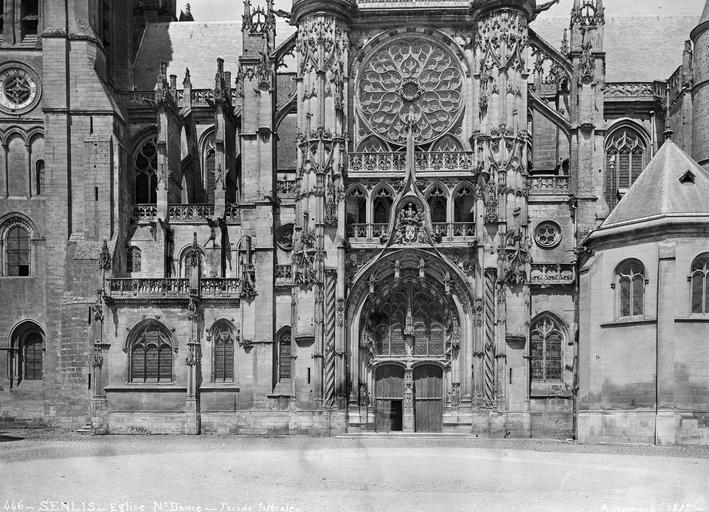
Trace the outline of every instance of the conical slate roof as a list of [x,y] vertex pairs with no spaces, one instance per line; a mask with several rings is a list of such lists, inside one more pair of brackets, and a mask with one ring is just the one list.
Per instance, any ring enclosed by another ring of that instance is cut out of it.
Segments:
[[709,21],[709,0],[707,0],[707,1],[704,8],[703,13],[698,24],[699,25],[707,21]]
[[696,38],[705,31],[705,25],[709,20],[709,0],[707,0],[702,14],[699,21],[696,26],[692,31],[689,37],[696,42]]
[[667,140],[616,207],[600,227],[601,230],[623,224],[630,224],[665,216],[700,215],[709,215],[709,172],[698,164],[671,140]]

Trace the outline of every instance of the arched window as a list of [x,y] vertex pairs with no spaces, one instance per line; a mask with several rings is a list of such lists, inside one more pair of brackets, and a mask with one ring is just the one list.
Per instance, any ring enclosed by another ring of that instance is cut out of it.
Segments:
[[429,192],[427,200],[431,214],[431,221],[434,223],[447,223],[447,194],[439,187],[435,187]]
[[165,327],[157,322],[151,322],[139,328],[135,334],[131,333],[129,376],[130,382],[172,382],[173,350],[172,341]]
[[18,225],[14,225],[7,230],[4,242],[5,248],[6,275],[11,276],[30,276],[30,236],[28,231],[24,226]]
[[348,194],[346,206],[346,216],[348,224],[366,224],[366,194],[361,188],[354,188]]
[[214,181],[215,177],[214,174],[216,167],[215,161],[216,155],[213,137],[211,137],[205,145],[204,156],[204,167],[205,171],[204,181],[204,185],[206,189],[207,199],[208,204],[214,202]]
[[644,303],[645,287],[644,266],[639,260],[626,260],[618,266],[616,273],[617,283],[619,291],[619,317],[640,316],[644,314]]
[[373,223],[378,224],[388,224],[390,219],[390,215],[393,202],[391,192],[385,188],[380,188],[375,194],[373,205]]
[[691,293],[692,313],[709,313],[709,253],[704,253],[696,258],[692,264],[691,283]]
[[32,381],[43,379],[44,334],[40,328],[33,322],[24,322],[15,328],[11,337],[10,363],[8,369],[10,376],[11,385],[18,384],[23,380]]
[[[192,270],[192,257],[193,247],[190,246],[184,250],[180,259],[181,277],[190,279]],[[200,247],[199,252],[200,277],[207,277],[206,273],[205,256],[204,252]]]
[[129,247],[127,254],[127,271],[130,273],[141,273],[141,252],[140,248],[136,247]]
[[234,352],[235,336],[233,326],[229,323],[225,321],[219,321],[211,328],[211,336],[214,341],[213,364],[213,369],[212,378],[213,382],[234,382]]
[[531,375],[532,381],[540,382],[557,381],[561,380],[562,360],[562,356],[561,352],[564,335],[559,325],[555,319],[548,315],[542,315],[535,320],[532,324],[531,331]]
[[606,163],[607,167],[606,180],[606,200],[612,210],[620,199],[641,174],[646,164],[646,144],[643,137],[636,131],[630,128],[622,128],[613,132],[606,140]]
[[291,330],[289,327],[281,330],[278,336],[278,375],[279,381],[291,378]]
[[454,210],[454,222],[459,223],[470,223],[474,222],[474,218],[475,196],[473,186],[465,185],[455,191]]
[[41,159],[36,161],[35,167],[35,171],[36,189],[37,195],[41,195],[44,190],[44,175],[45,165],[44,160]]
[[375,136],[369,136],[360,143],[358,148],[358,152],[365,153],[373,153],[390,152],[391,150],[389,146],[383,141]]
[[146,140],[139,146],[134,155],[135,187],[135,200],[137,204],[157,203],[157,151],[156,138],[153,137]]

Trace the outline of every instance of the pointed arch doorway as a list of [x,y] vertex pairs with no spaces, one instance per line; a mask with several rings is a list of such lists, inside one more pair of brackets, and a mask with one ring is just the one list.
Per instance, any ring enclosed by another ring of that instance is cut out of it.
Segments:
[[446,382],[451,379],[445,373],[450,373],[451,343],[453,333],[457,328],[457,318],[453,308],[444,295],[437,287],[419,280],[417,275],[401,277],[373,300],[365,320],[367,336],[371,339],[371,361],[374,365],[373,372],[375,419],[376,430],[382,432],[397,431],[442,432],[442,425]]

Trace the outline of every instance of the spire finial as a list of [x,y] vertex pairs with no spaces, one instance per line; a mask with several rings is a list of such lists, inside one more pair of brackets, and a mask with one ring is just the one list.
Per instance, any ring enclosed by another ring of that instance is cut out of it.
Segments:
[[670,87],[666,84],[666,88],[665,109],[665,129],[663,133],[664,138],[666,141],[672,139],[673,131],[671,125],[670,102]]

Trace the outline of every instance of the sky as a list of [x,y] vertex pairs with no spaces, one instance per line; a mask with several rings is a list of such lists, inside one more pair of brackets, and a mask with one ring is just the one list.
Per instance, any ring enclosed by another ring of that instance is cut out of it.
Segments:
[[[705,0],[605,0],[606,16],[699,16],[705,4]],[[240,19],[243,4],[242,0],[189,0],[195,21],[227,21]],[[567,17],[574,0],[561,0],[559,4],[551,8],[544,16],[561,17]],[[290,10],[292,0],[275,0],[276,9]],[[252,5],[265,4],[265,0],[252,0]],[[184,8],[185,0],[178,0],[178,7]],[[546,0],[537,0],[538,5]]]

